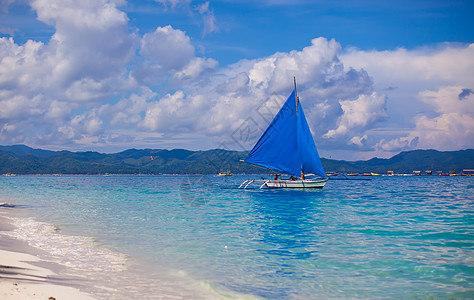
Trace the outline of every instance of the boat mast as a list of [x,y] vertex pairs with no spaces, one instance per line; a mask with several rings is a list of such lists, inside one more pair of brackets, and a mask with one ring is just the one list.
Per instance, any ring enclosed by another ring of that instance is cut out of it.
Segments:
[[297,95],[296,80],[294,75],[294,88],[295,92],[296,108],[296,112],[298,115],[298,109],[299,97]]
[[[298,111],[299,97],[297,96],[296,79],[294,75],[294,88],[295,92],[296,108],[296,113],[298,116]],[[301,179],[304,180],[305,178],[305,176],[303,171],[301,168]]]

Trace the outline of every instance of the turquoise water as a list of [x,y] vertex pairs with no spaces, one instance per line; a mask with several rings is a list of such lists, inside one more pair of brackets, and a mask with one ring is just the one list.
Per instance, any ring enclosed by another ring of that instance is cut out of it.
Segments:
[[[374,177],[369,181],[352,181],[330,180],[323,190],[238,190],[239,184],[250,176],[217,177],[207,176],[19,176],[0,178],[0,201],[12,203],[36,216],[34,225],[20,219],[16,224],[24,229],[17,234],[39,247],[46,247],[51,260],[82,269],[81,274],[70,274],[99,280],[100,286],[88,286],[91,292],[102,299],[123,299],[127,297],[200,299],[221,298],[312,299],[316,298],[417,299],[474,298],[474,177]],[[39,225],[55,224],[49,231],[45,229],[47,240],[32,231]],[[104,272],[108,272],[107,280],[102,280]]]

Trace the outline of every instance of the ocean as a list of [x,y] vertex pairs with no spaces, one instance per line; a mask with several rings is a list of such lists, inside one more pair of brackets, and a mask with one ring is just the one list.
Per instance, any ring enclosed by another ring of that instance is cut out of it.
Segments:
[[0,177],[0,201],[14,205],[15,215],[12,219],[17,228],[12,235],[42,249],[41,258],[61,266],[59,273],[100,299],[430,299],[474,299],[474,177],[405,176],[377,176],[368,181],[348,180],[329,180],[323,190],[301,190],[237,189],[242,181],[259,176],[238,175],[230,177],[169,175],[129,175],[123,176],[32,176]]

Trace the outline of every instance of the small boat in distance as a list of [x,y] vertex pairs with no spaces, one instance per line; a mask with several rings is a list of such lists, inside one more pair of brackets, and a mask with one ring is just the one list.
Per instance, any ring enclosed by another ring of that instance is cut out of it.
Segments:
[[226,171],[224,172],[219,172],[217,176],[220,177],[232,176],[233,175],[230,171]]
[[244,161],[245,162],[271,169],[283,174],[287,174],[291,177],[284,179],[277,174],[273,179],[251,180],[245,180],[238,188],[245,188],[254,182],[262,182],[260,188],[266,187],[271,188],[323,188],[328,179],[322,165],[310,130],[300,102],[296,92],[296,81],[294,77],[294,90],[279,111],[263,134],[248,155]]

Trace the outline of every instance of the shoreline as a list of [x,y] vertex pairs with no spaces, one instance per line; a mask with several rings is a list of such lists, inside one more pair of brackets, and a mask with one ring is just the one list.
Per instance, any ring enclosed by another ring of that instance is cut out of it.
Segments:
[[14,206],[0,203],[0,298],[7,300],[26,299],[42,299],[59,300],[63,299],[80,300],[95,300],[96,298],[78,288],[75,283],[76,278],[69,278],[59,275],[57,271],[62,267],[46,261],[39,257],[42,250],[28,245],[27,242],[15,238],[10,235],[16,228],[11,218],[17,217]]
[[209,282],[192,278],[186,271],[167,267],[156,267],[147,265],[147,261],[141,261],[121,253],[112,251],[97,244],[93,237],[62,234],[60,226],[36,220],[37,216],[26,206],[5,203],[5,198],[0,200],[0,300],[31,300],[35,299],[62,300],[92,300],[105,299],[112,300],[149,298],[154,299],[194,299],[198,300],[223,299],[259,299],[255,297],[250,297],[218,288]]

